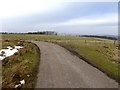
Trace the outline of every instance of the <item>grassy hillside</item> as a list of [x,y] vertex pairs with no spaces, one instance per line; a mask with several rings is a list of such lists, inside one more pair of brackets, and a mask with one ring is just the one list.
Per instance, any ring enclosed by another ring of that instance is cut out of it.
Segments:
[[[40,59],[39,54],[40,56],[39,48],[35,45],[31,43],[27,42],[21,42],[22,46],[23,44],[23,49],[20,50],[13,55],[4,59],[3,61],[2,59],[2,66],[3,76],[2,87],[5,88],[13,88],[16,86],[14,85],[20,84],[18,83],[22,80],[25,80],[25,85],[23,85],[19,88],[32,88],[34,86],[36,77],[38,64],[39,62],[39,57]],[[10,39],[12,40],[4,40],[2,43],[3,48],[6,48],[6,46],[11,46],[18,45],[16,44],[20,41],[14,40]]]
[[83,37],[67,36],[52,36],[40,35],[36,35],[24,34],[19,35],[5,34],[7,35],[3,35],[3,39],[7,39],[18,40],[22,39],[27,40],[40,40],[50,42],[56,43],[66,48],[76,54],[81,58],[85,60],[87,62],[98,68],[102,71],[104,72],[111,77],[117,80],[118,80],[118,77],[120,80],[120,75],[118,73],[118,42],[113,40],[105,39],[96,38],[90,37]]

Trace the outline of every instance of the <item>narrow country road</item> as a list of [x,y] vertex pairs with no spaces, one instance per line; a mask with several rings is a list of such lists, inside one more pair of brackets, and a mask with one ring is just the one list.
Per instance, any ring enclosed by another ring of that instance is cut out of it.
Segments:
[[116,82],[97,69],[90,65],[84,61],[80,59],[76,56],[70,53],[69,51],[58,45],[46,42],[38,41],[33,41],[33,43],[34,43],[40,48],[41,52],[41,59],[39,67],[38,75],[37,76],[37,80],[35,88],[117,88],[118,86],[117,82]]

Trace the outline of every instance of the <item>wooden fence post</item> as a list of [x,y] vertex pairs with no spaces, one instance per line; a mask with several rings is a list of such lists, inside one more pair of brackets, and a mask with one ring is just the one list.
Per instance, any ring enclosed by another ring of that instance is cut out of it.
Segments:
[[114,45],[115,47],[116,42],[114,39]]
[[87,43],[85,39],[85,45]]

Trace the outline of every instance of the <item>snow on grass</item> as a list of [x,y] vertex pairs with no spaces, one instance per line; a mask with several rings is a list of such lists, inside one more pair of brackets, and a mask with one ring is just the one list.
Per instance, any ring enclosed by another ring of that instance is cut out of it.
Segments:
[[15,85],[15,88],[17,88],[23,85],[25,85],[25,80],[23,80],[18,83],[20,84]]
[[21,46],[17,46],[11,47],[9,46],[5,49],[1,49],[0,52],[0,60],[2,60],[7,57],[10,56],[11,56],[15,53],[18,52],[19,49],[24,48]]
[[21,84],[24,85],[25,84],[25,80],[20,81]]

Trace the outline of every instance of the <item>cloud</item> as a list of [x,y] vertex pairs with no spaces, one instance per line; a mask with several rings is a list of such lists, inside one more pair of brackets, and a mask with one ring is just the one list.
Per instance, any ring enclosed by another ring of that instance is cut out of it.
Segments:
[[54,27],[58,26],[56,27],[69,26],[113,26],[118,24],[118,14],[116,13],[108,13],[110,14],[106,14],[98,16],[97,15],[95,16],[90,16],[78,18],[71,19],[71,17],[69,20],[61,22],[50,22],[48,23],[49,22],[44,23],[40,23],[35,26],[36,27],[44,27],[49,26]]
[[[0,16],[4,17],[3,20],[3,27],[2,25],[3,30],[11,32],[26,32],[31,31],[50,30],[54,30],[58,32],[73,33],[88,34],[93,33],[91,34],[106,33],[113,34],[113,33],[117,34],[118,16],[117,12],[118,4],[116,3],[80,3],[72,2],[60,4],[59,2],[56,1],[62,1],[60,0],[3,0],[4,4],[0,2],[0,12],[2,9]],[[65,3],[65,0],[61,0],[64,1]]]
[[117,27],[118,23],[118,14],[116,13],[108,13],[110,14],[106,14],[100,15],[90,16],[78,18],[68,20],[63,22],[49,23],[45,23],[37,24],[35,27],[35,31],[36,29],[39,30],[54,30],[60,33],[72,33],[87,34],[101,34],[105,35],[110,34],[108,35],[114,34],[112,35],[117,35],[118,31]]
[[93,16],[78,18],[73,19],[63,22],[57,23],[56,26],[77,26],[75,25],[84,26],[89,26],[104,25],[117,25],[118,21],[118,14],[116,13],[110,13],[112,14],[107,14],[99,16]]
[[22,16],[31,14],[40,13],[44,13],[49,12],[56,9],[57,8],[59,8],[60,4],[61,6],[60,2],[57,2],[60,0],[56,1],[58,0],[0,0],[0,9],[1,15],[0,13],[0,18],[9,18],[18,16]]

